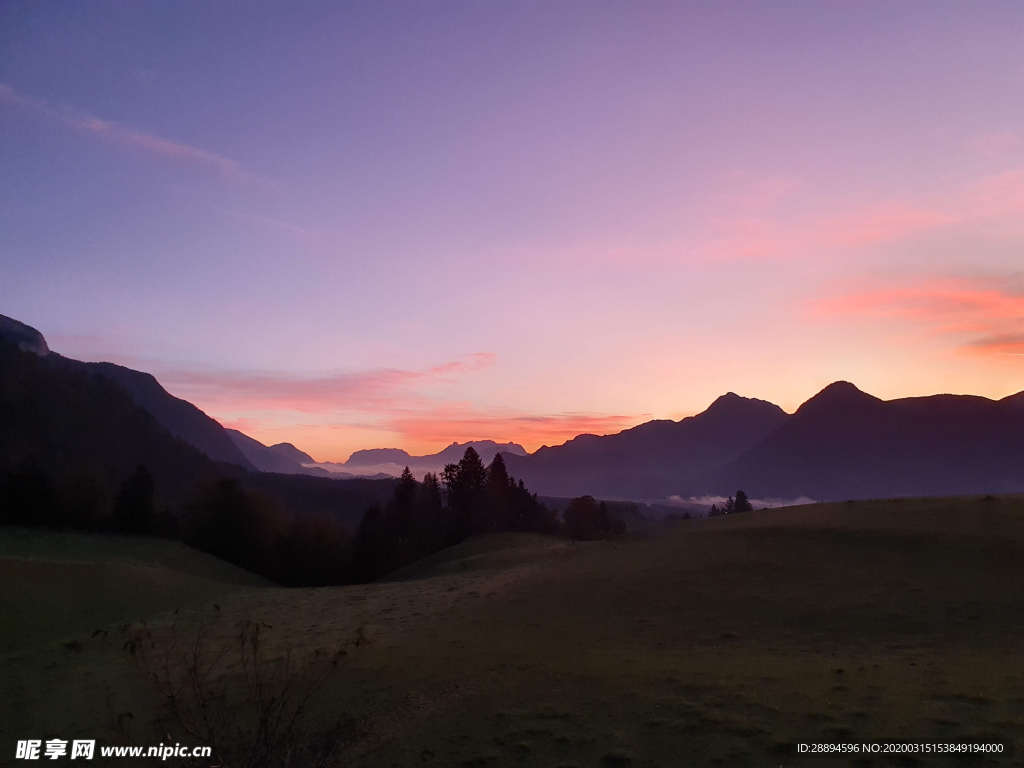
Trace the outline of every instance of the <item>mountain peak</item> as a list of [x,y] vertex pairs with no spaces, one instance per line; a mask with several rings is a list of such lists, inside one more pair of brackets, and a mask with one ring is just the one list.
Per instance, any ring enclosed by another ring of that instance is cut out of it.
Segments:
[[30,351],[39,356],[47,356],[50,351],[43,335],[36,329],[12,318],[0,315],[0,337],[14,343],[23,351]]
[[719,403],[724,404],[739,402],[748,399],[742,397],[731,391],[730,391],[720,396],[713,402],[711,407]]
[[743,414],[755,412],[769,411],[782,413],[782,409],[770,402],[754,398],[743,397],[731,391],[718,397],[701,415],[709,414],[719,416],[730,414]]
[[269,446],[269,449],[294,461],[300,464],[312,464],[317,462],[308,454],[302,451],[292,444],[287,442],[281,443]]
[[832,408],[836,407],[843,408],[863,404],[884,402],[877,398],[864,392],[849,381],[839,380],[828,385],[800,406],[797,412],[821,407]]
[[839,380],[824,387],[819,394],[829,393],[864,394],[857,386],[850,382],[845,380]]

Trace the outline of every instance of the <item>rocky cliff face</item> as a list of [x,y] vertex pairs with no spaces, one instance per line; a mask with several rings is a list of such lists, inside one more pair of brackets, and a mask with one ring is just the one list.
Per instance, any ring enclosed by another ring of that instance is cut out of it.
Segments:
[[50,351],[43,335],[35,329],[14,319],[0,315],[0,337],[13,342],[23,351],[29,351],[41,356],[47,356]]

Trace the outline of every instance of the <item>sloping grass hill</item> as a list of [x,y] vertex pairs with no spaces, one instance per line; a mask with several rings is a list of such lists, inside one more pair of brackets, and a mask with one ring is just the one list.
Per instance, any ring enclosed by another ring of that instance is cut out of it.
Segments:
[[73,642],[116,623],[148,618],[183,605],[212,600],[242,588],[264,587],[271,582],[174,541],[153,538],[0,527],[0,655],[59,640]]
[[[965,764],[958,757],[911,762],[903,757],[798,759],[789,751],[793,742],[999,742],[1024,745],[1024,502],[1019,496],[844,503],[772,510],[678,523],[668,531],[579,544],[542,536],[510,535],[472,539],[375,584],[317,589],[267,589],[221,584],[217,612],[203,611],[211,631],[228,640],[242,619],[266,622],[268,647],[328,647],[359,631],[371,643],[350,653],[320,701],[324,714],[346,710],[362,716],[369,731],[345,758],[347,766],[575,766],[579,768],[700,766]],[[152,734],[153,701],[116,642],[80,635],[81,648],[68,651],[69,632],[40,649],[0,657],[0,723],[18,733],[92,734],[106,743],[126,743],[104,730],[107,715],[96,707],[110,684],[135,716],[136,732]],[[213,593],[196,589],[193,607],[151,617],[151,625],[174,622],[186,630]],[[56,575],[38,589],[54,607],[77,587]],[[112,599],[130,601],[134,585],[105,581]],[[166,570],[168,581],[186,577]]]

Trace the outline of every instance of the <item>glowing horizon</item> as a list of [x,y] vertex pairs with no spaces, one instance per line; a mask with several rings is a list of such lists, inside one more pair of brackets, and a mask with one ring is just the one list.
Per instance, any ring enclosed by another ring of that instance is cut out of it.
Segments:
[[321,461],[341,461],[360,448],[399,447],[419,455],[474,438],[518,442],[531,450],[587,432],[615,432],[650,419],[692,416],[727,391],[772,401],[790,412],[830,382],[844,379],[883,399],[948,392],[1000,398],[1024,389],[1024,51],[1024,6],[999,1],[968,7],[881,3],[675,6],[589,3],[295,8],[230,3],[76,9],[59,6],[0,9],[0,266],[0,312],[39,328],[55,351],[84,360],[107,359],[154,373],[168,390],[266,443],[292,442]]

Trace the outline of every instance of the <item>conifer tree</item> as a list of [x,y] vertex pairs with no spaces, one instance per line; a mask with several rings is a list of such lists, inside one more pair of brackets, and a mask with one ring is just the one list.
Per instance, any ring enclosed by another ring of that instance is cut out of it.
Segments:
[[735,512],[740,512],[751,511],[753,508],[746,494],[743,490],[738,490],[735,499]]

